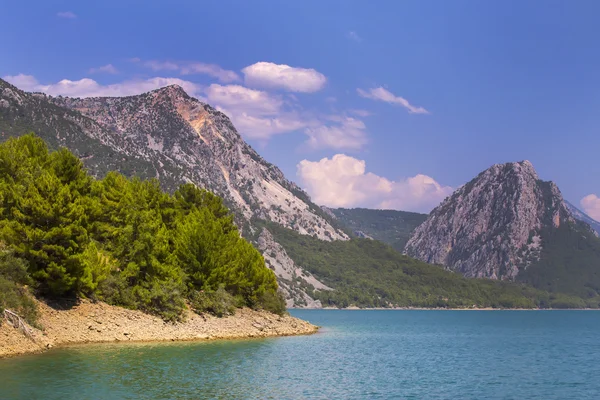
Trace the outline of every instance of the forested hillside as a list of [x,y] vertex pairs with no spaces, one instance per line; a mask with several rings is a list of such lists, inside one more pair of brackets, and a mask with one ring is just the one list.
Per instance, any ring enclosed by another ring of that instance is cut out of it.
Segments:
[[341,208],[330,209],[340,223],[348,228],[358,235],[365,235],[388,244],[398,251],[402,252],[411,235],[412,231],[426,219],[428,215],[418,213],[393,210],[380,210],[360,208],[349,209]]
[[29,306],[23,299],[22,284],[30,284],[36,294],[51,298],[84,296],[127,307],[157,314],[168,320],[179,319],[187,300],[198,312],[228,313],[235,306],[248,306],[282,313],[284,309],[274,273],[266,267],[263,257],[251,244],[241,238],[230,213],[218,197],[191,184],[184,184],[172,195],[162,191],[157,181],[130,179],[112,171],[99,181],[89,176],[80,160],[66,149],[50,152],[42,139],[31,134],[0,144],[0,241],[3,247],[0,256],[0,288],[10,288],[0,291],[0,308],[9,306],[24,310]]
[[300,235],[291,230],[270,223],[268,227],[277,242],[282,244],[291,258],[321,281],[336,290],[307,290],[312,297],[321,301],[324,306],[346,307],[352,305],[363,307],[469,307],[518,308],[569,308],[598,307],[598,298],[584,299],[559,293],[539,290],[523,284],[486,279],[468,279],[457,273],[445,270],[439,266],[430,265],[401,254],[389,246],[378,241],[366,239],[354,239],[346,241],[323,242],[311,237]]

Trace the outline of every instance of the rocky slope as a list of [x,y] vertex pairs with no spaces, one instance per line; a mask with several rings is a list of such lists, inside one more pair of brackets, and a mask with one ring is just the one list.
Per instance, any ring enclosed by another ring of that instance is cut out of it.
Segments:
[[574,224],[575,220],[564,201],[559,189],[554,183],[540,180],[532,164],[528,161],[493,166],[459,189],[431,212],[427,220],[416,229],[405,247],[406,254],[427,262],[441,265],[470,277],[485,277],[495,279],[515,279],[520,271],[539,261],[545,244],[541,231],[556,229],[563,225]]
[[[102,177],[108,170],[116,170],[128,176],[135,175],[145,178],[157,178],[163,187],[171,190],[185,182],[192,182],[219,195],[236,214],[236,221],[245,235],[252,236],[256,229],[252,220],[267,220],[326,241],[348,239],[347,234],[332,224],[332,218],[312,202],[306,193],[295,184],[287,180],[279,169],[266,161],[242,139],[226,115],[190,96],[179,86],[170,86],[135,96],[111,98],[81,98],[53,97],[38,93],[26,93],[0,79],[0,139],[34,131],[48,142],[51,147],[65,146],[79,156],[93,175]],[[277,257],[286,258],[282,251]],[[302,290],[299,286],[289,290]]]
[[267,265],[272,269],[278,277],[280,288],[287,293],[286,303],[287,307],[322,308],[321,302],[312,298],[305,292],[305,288],[309,287],[313,290],[333,290],[315,278],[312,274],[296,264],[289,256],[283,246],[276,242],[272,234],[267,228],[263,228],[258,240],[258,248],[263,254]]
[[567,207],[572,214],[574,218],[587,224],[594,230],[596,236],[600,236],[600,222],[593,219],[582,211],[576,207],[572,203],[565,201]]

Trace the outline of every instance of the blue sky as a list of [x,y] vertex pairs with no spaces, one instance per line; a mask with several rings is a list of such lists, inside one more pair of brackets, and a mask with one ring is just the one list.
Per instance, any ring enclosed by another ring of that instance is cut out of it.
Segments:
[[0,74],[24,89],[69,95],[122,95],[143,91],[168,83],[181,83],[188,92],[228,113],[244,137],[263,155],[309,191],[316,201],[330,205],[384,207],[429,211],[442,197],[494,163],[530,159],[543,179],[555,181],[569,201],[586,209],[593,216],[600,219],[600,135],[600,101],[599,2],[593,1],[360,1],[241,1],[99,2],[65,1],[9,2],[2,5]]

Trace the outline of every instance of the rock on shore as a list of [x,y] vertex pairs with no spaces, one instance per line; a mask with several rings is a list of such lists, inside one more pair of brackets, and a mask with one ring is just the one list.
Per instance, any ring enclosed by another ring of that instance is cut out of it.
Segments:
[[4,320],[0,326],[0,358],[22,354],[41,352],[47,349],[72,344],[133,341],[180,341],[267,337],[311,334],[317,331],[317,327],[305,321],[289,316],[279,316],[267,312],[248,309],[239,309],[234,316],[219,318],[208,315],[202,316],[188,311],[184,322],[168,323],[157,317],[139,311],[129,310],[99,302],[94,303],[83,299],[79,304],[67,310],[56,310],[39,301],[40,316],[39,321],[44,330],[31,329],[33,340],[24,335],[21,331],[12,327]]

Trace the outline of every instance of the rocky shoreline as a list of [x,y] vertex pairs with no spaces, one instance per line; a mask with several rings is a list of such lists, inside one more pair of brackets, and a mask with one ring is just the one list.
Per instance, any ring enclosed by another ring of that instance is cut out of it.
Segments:
[[165,322],[160,318],[138,311],[82,300],[78,305],[68,309],[55,309],[39,301],[40,318],[38,323],[43,329],[29,327],[30,337],[12,326],[6,321],[2,321],[0,328],[0,358],[45,351],[52,348],[76,344],[114,342],[175,341],[191,341],[225,339],[256,338],[312,334],[317,331],[318,327],[300,319],[289,316],[279,316],[263,311],[256,311],[246,308],[237,310],[235,316],[220,318],[187,312],[184,322],[173,323]]

